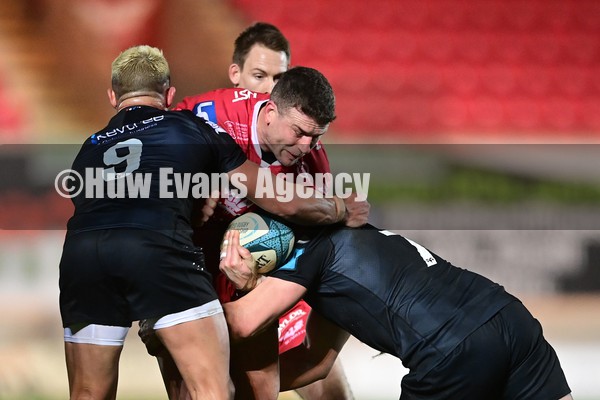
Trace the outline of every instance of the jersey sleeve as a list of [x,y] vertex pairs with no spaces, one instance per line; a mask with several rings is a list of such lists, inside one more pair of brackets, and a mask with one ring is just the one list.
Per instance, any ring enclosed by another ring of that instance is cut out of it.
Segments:
[[317,146],[302,158],[303,162],[308,173],[312,175],[319,173],[327,173],[331,172],[331,170],[327,154],[323,145],[319,141]]
[[319,282],[323,271],[327,264],[331,260],[333,247],[329,240],[316,238],[312,243],[310,242],[306,245],[296,245],[288,262],[276,270],[272,271],[269,275],[270,276],[296,283],[308,289],[315,283]]
[[[226,144],[215,146],[217,154],[218,165],[220,170],[224,172],[229,172],[237,168],[243,164],[247,159],[245,154],[235,142]],[[225,134],[221,134],[221,135],[229,137],[229,136]]]
[[240,166],[247,160],[247,156],[237,143],[223,130],[210,122],[196,117],[188,110],[181,110],[180,113],[186,115],[195,123],[202,135],[198,138],[201,143],[208,144],[214,153],[219,171],[224,172],[228,172]]
[[210,131],[209,135],[215,145],[213,147],[217,154],[219,169],[224,172],[228,172],[242,165],[247,159],[246,155],[237,143],[224,131],[211,128],[206,128]]

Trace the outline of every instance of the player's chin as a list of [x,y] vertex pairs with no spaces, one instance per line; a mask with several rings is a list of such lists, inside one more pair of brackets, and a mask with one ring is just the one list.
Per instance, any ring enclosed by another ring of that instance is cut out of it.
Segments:
[[290,159],[290,160],[286,162],[285,162],[280,163],[284,166],[289,167],[295,165],[299,160],[299,158],[293,158],[295,159]]
[[300,158],[291,153],[286,150],[284,150],[280,153],[280,157],[278,159],[280,163],[284,166],[288,167],[293,165],[297,163]]

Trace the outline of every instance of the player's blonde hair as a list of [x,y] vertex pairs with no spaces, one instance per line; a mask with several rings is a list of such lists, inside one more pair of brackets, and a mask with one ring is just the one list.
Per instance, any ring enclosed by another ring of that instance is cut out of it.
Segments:
[[146,45],[139,45],[127,49],[120,54],[112,63],[111,75],[112,87],[118,100],[124,95],[130,93],[134,93],[137,95],[146,93],[150,94],[155,93],[163,94],[170,84],[170,71],[168,63],[161,50],[157,48]]

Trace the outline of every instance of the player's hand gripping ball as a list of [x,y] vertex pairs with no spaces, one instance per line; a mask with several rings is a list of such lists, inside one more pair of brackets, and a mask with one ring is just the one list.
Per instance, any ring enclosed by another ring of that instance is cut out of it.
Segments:
[[284,264],[291,253],[295,242],[294,234],[291,228],[284,224],[266,215],[249,212],[234,219],[229,225],[228,230],[234,229],[240,231],[240,245],[248,249],[256,262],[257,270],[258,274],[264,274]]

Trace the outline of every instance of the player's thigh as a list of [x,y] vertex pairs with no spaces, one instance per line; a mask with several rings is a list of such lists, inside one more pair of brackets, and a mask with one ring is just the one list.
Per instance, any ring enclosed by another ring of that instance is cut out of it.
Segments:
[[307,323],[307,341],[310,348],[322,349],[325,351],[336,351],[339,353],[347,341],[350,335],[349,333],[325,318],[316,311],[312,309],[309,315]]
[[69,383],[70,392],[72,397],[76,398],[81,395],[86,394],[91,394],[96,398],[115,398],[118,378],[118,365],[120,356],[123,346],[98,345],[85,343],[81,343],[65,342],[65,353]]
[[229,373],[229,362],[230,356],[228,331],[224,316],[221,312],[212,315],[157,329],[156,333],[173,358],[183,378],[189,386],[198,388],[207,387],[225,388],[230,386]]
[[259,333],[247,339],[232,343],[231,350],[231,375],[236,388],[236,399],[277,399],[280,386],[278,360],[279,356],[277,323],[274,323]]

